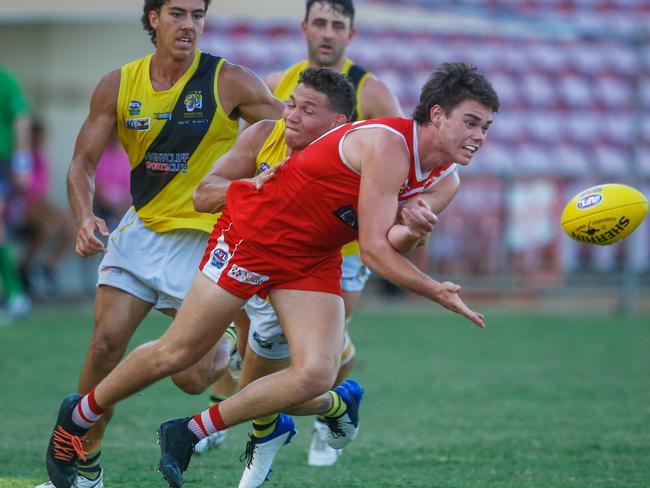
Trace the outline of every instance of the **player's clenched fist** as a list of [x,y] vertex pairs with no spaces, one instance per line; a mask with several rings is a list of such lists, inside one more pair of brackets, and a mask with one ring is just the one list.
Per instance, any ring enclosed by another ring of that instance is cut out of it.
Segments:
[[428,204],[424,199],[417,198],[415,205],[403,205],[398,212],[397,223],[408,227],[409,231],[413,237],[422,238],[431,233],[437,222],[437,217]]
[[85,219],[81,224],[78,230],[76,241],[75,250],[78,255],[82,257],[88,257],[98,253],[106,251],[105,245],[98,239],[95,233],[98,232],[105,237],[109,236],[109,232],[104,220],[94,216],[92,216]]

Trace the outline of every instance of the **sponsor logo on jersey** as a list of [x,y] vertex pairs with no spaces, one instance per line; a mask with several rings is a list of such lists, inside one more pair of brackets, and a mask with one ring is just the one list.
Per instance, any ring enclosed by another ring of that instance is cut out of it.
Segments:
[[229,254],[224,250],[220,248],[216,248],[213,252],[211,261],[211,265],[219,269],[223,268],[229,258]]
[[129,115],[135,116],[140,114],[142,103],[137,100],[133,100],[129,102],[129,107],[128,109]]
[[242,267],[235,265],[233,265],[229,271],[228,276],[242,283],[245,283],[253,285],[258,285],[269,280],[269,276],[262,275],[248,270]]
[[170,153],[146,152],[144,163],[146,169],[149,174],[159,176],[171,173],[188,173],[188,161],[190,157],[190,153]]
[[187,112],[193,112],[196,110],[201,110],[203,101],[202,93],[199,89],[198,91],[194,91],[188,92],[184,100],[185,107]]
[[358,227],[358,216],[356,210],[352,206],[348,205],[337,209],[334,213],[338,219],[342,221],[345,224],[355,229],[359,228]]
[[194,114],[185,114],[185,120],[181,120],[177,122],[177,125],[182,126],[187,126],[191,129],[198,130],[207,130],[210,124],[210,120],[206,118],[189,118],[191,117],[200,117],[204,114],[200,113]]
[[126,127],[128,130],[143,131],[148,131],[150,128],[150,117],[145,118],[125,119]]
[[594,207],[600,204],[603,200],[602,194],[598,193],[594,193],[583,196],[579,201],[578,199],[577,206],[578,209],[582,210]]
[[258,175],[269,169],[270,169],[271,166],[266,162],[261,162],[258,170],[256,174]]
[[154,119],[159,120],[171,120],[172,118],[172,112],[163,112],[161,113],[154,113]]

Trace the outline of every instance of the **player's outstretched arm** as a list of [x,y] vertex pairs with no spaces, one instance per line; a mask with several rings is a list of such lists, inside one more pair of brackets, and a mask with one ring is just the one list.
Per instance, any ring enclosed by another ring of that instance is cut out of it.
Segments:
[[241,66],[228,63],[223,66],[219,82],[219,97],[224,109],[232,118],[241,117],[249,124],[253,124],[264,119],[277,120],[281,118],[284,108],[284,104],[273,96],[265,83],[251,71]]
[[220,158],[214,165],[211,171],[201,182],[195,191],[193,197],[195,210],[199,212],[214,213],[221,211],[225,207],[227,191],[232,181],[242,179],[255,177],[256,167],[256,158],[263,144],[273,129],[275,121],[271,120],[263,120],[246,129],[239,137],[233,148]]
[[82,126],[78,135],[72,160],[67,174],[67,185],[68,199],[78,227],[75,250],[79,256],[86,257],[105,251],[105,245],[96,237],[96,231],[107,237],[109,232],[104,221],[93,214],[93,200],[95,183],[95,175],[98,162],[116,125],[116,110],[120,79],[120,71],[116,70],[105,76],[99,83],[92,96],[89,114]]
[[[389,231],[396,219],[398,195],[402,184],[408,175],[409,163],[409,154],[401,138],[383,130],[380,136],[366,137],[363,144],[355,148],[350,144],[346,153],[347,160],[359,156],[362,176],[359,200],[359,238],[362,260],[374,271],[398,286],[405,288],[423,296],[465,317],[480,327],[484,328],[483,315],[470,310],[458,296],[461,287],[452,283],[439,283],[422,272],[393,248],[388,238]],[[347,145],[353,137],[354,133],[348,137]]]

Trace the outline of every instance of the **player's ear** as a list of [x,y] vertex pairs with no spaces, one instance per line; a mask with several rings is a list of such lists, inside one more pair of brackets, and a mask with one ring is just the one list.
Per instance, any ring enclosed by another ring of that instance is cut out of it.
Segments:
[[300,25],[300,28],[303,38],[306,38],[306,31],[308,26],[307,21],[303,20]]
[[344,114],[338,113],[335,118],[336,126],[344,124],[348,122],[348,119],[346,115]]
[[350,29],[350,33],[348,38],[348,42],[351,42],[356,35],[357,32],[356,27],[352,26]]
[[150,11],[149,10],[148,16],[149,22],[151,26],[154,30],[158,28],[159,22],[159,17],[160,13],[159,10],[154,9]]
[[431,123],[435,125],[436,127],[440,125],[442,118],[445,114],[444,115],[444,111],[440,105],[435,104],[431,107],[430,112],[430,117]]

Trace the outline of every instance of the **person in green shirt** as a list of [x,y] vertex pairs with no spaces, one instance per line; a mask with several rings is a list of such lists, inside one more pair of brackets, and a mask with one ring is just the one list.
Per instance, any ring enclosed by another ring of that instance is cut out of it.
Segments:
[[5,208],[9,192],[12,186],[19,189],[25,186],[29,179],[31,168],[31,158],[29,150],[29,134],[30,120],[28,114],[28,103],[16,78],[8,71],[0,66],[0,284],[4,290],[6,301],[6,308],[0,316],[0,323],[6,323],[27,314],[31,307],[30,302],[24,293],[19,278],[14,253],[10,245],[5,218]]

